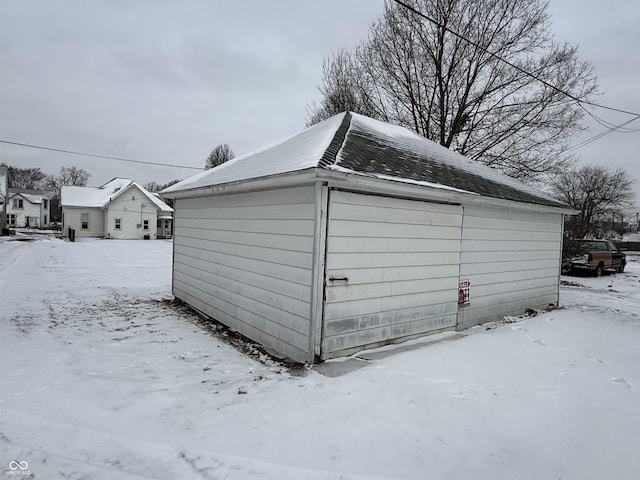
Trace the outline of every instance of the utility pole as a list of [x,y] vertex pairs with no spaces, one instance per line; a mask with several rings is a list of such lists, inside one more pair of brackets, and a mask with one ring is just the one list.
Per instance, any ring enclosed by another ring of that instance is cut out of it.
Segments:
[[2,208],[0,211],[0,235],[4,235],[7,228],[6,223],[6,207],[8,199],[8,167],[0,164],[0,197],[3,203]]

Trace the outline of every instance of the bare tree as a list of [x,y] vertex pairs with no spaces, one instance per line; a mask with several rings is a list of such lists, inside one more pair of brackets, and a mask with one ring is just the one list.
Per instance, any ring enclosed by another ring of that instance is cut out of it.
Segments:
[[62,186],[86,186],[90,175],[86,170],[74,166],[70,167],[64,167],[63,165],[57,175],[51,175],[46,178],[44,187],[56,191],[59,198]]
[[228,144],[222,144],[215,147],[207,158],[205,166],[205,170],[211,169],[228,161],[235,157],[233,150],[229,146]]
[[90,175],[86,170],[73,166],[71,167],[61,167],[58,176],[62,185],[81,186],[86,186],[88,182]]
[[351,52],[343,49],[332,53],[330,57],[324,60],[321,84],[319,88],[322,95],[321,105],[311,105],[308,109],[307,126],[312,125],[341,112],[348,111],[369,116],[377,116],[374,108],[370,105],[368,100],[367,89],[360,81],[362,77],[357,72],[359,66]]
[[[308,121],[313,123],[332,115],[343,106],[379,119],[402,125],[438,143],[520,179],[536,179],[566,168],[573,158],[562,154],[570,137],[581,129],[582,109],[574,99],[585,99],[597,89],[590,64],[579,60],[576,48],[570,45],[558,45],[551,34],[547,3],[543,0],[477,0],[471,8],[467,0],[406,0],[409,4],[436,22],[430,21],[394,2],[387,0],[384,13],[371,27],[368,38],[351,52],[334,54],[325,62],[321,88],[323,103],[311,109]],[[334,101],[345,96],[356,103]],[[573,100],[559,91],[570,92]]]
[[38,189],[44,185],[47,175],[38,168],[20,168],[3,164],[2,165],[7,166],[7,183],[9,188],[34,189]]
[[568,217],[565,226],[565,235],[571,238],[581,239],[592,233],[596,233],[597,228],[609,218],[629,208],[634,200],[634,194],[632,189],[633,181],[625,170],[619,169],[612,172],[601,166],[587,166],[574,170],[570,170],[558,175],[552,185],[553,192],[557,198],[580,212],[578,215]]
[[181,181],[176,179],[168,182],[164,184],[160,184],[156,182],[150,182],[144,185],[144,188],[148,191],[153,193],[162,191],[163,190]]

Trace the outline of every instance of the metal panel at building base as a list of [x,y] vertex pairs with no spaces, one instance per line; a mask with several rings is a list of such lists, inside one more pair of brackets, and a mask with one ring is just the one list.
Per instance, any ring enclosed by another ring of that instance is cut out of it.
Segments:
[[323,359],[344,355],[360,350],[456,327],[462,219],[462,206],[441,204],[332,190],[330,196],[325,285],[325,298],[321,353]]

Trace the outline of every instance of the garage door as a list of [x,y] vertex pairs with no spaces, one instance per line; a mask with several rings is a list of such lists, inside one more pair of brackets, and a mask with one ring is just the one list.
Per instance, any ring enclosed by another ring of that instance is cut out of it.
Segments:
[[321,354],[324,359],[418,335],[456,327],[462,219],[462,206],[440,204],[338,191],[334,190],[330,194],[325,283],[325,298]]

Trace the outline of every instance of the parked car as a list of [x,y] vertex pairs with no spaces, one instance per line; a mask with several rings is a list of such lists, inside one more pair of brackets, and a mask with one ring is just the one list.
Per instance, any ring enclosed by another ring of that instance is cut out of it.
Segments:
[[584,239],[568,241],[563,250],[563,268],[573,271],[580,271],[592,273],[600,277],[605,270],[623,273],[626,263],[626,255],[615,246],[612,242],[605,240],[594,240]]

